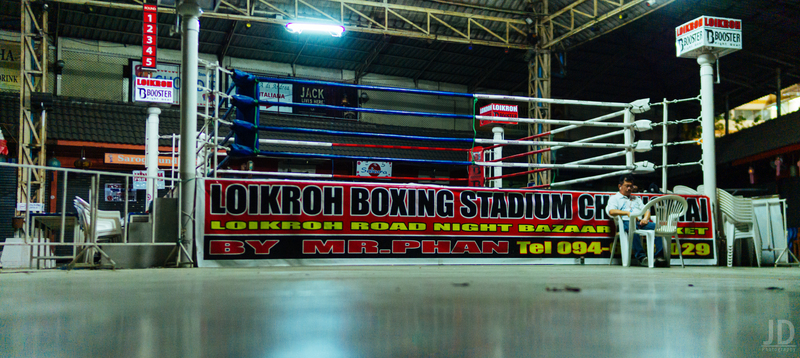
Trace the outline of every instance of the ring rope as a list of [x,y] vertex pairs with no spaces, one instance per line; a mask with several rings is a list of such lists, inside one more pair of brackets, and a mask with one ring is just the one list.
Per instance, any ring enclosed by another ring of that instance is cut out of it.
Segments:
[[696,165],[702,165],[702,161],[697,161],[699,162],[682,163],[672,164],[665,165],[655,166],[656,169],[664,168],[665,167],[669,168],[676,167],[682,167]]
[[633,148],[637,147],[635,143],[630,145],[613,143],[588,143],[566,142],[540,141],[531,141],[509,140],[480,139],[476,139],[476,143],[498,144],[519,145],[548,146],[578,147],[591,148],[615,148],[620,149]]
[[[425,90],[378,86],[366,85],[361,85],[346,83],[321,81],[284,78],[257,77],[260,81],[264,81],[278,83],[291,83],[317,85],[322,85],[326,86],[352,88],[364,90],[372,90],[403,93],[428,95],[447,96],[467,98],[474,98],[474,95],[470,93]],[[283,101],[281,105],[285,105]]]
[[677,142],[654,144],[651,146],[654,147],[674,146],[676,145],[697,144],[701,143],[701,141],[699,138],[698,140],[693,140]]
[[260,101],[261,104],[266,104],[274,106],[295,107],[303,108],[326,109],[342,111],[346,111],[370,113],[394,115],[399,115],[423,117],[433,117],[457,119],[474,119],[473,115],[441,113],[421,112],[377,109],[358,107],[350,107],[319,104],[301,103],[270,101]]
[[653,106],[667,104],[674,104],[676,103],[689,101],[696,100],[701,100],[702,96],[703,95],[699,95],[695,97],[686,98],[682,99],[668,100],[660,102],[655,103],[651,103],[650,106]]
[[489,177],[485,178],[485,180],[492,180],[499,179],[516,176],[521,175],[529,174],[546,171],[553,170],[549,168],[539,168],[541,169],[537,169],[519,172],[502,175],[501,176]]
[[337,155],[330,154],[312,153],[282,152],[273,152],[261,151],[257,154],[262,156],[283,157],[292,157],[315,158],[338,159],[369,160],[367,161],[392,161],[416,163],[436,164],[457,165],[472,165],[472,162],[468,161],[427,160],[423,159],[397,158],[383,157],[361,156]]
[[701,122],[701,117],[696,117],[698,118],[692,118],[680,120],[664,122],[655,123],[651,123],[651,127],[652,126],[670,125],[677,124],[681,124],[697,122]]
[[306,177],[325,178],[348,179],[382,179],[405,180],[446,181],[467,181],[469,178],[448,178],[418,177],[397,177],[393,176],[381,177],[361,176],[355,175],[331,174],[307,173],[275,172],[247,171],[243,170],[219,170],[218,173],[225,174],[237,174],[259,176],[271,176],[294,177]]
[[473,143],[475,138],[459,138],[437,137],[416,136],[378,133],[354,132],[319,129],[288,127],[258,126],[258,130],[301,133],[319,133],[354,136],[370,137],[389,138],[401,139],[424,140],[450,142]]
[[263,144],[303,146],[341,147],[353,147],[372,148],[395,149],[427,150],[452,151],[469,151],[469,148],[458,148],[436,147],[407,146],[399,145],[385,145],[369,144],[347,143],[320,142],[308,141],[299,141],[276,139],[260,139],[258,144]]
[[[547,131],[549,132],[545,132],[526,137],[518,139],[521,140],[528,140],[537,138],[549,135],[551,132]],[[484,148],[484,151],[494,149],[498,147],[504,147],[507,145],[505,144],[496,144],[498,145],[494,145]]]
[[552,150],[552,148],[545,148],[543,149],[542,149],[511,155],[503,158],[493,159],[486,162],[497,162],[515,158],[524,156],[537,154],[547,152]]

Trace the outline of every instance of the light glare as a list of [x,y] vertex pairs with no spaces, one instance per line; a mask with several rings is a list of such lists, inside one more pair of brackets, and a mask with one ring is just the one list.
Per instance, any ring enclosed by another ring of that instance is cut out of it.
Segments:
[[341,37],[343,32],[346,31],[344,27],[340,25],[316,24],[310,23],[287,23],[286,26],[287,31],[294,33],[301,33],[304,31],[320,32],[327,33],[334,37]]

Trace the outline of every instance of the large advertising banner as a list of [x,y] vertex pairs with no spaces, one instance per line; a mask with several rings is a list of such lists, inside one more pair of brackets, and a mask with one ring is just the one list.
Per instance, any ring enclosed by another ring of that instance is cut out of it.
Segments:
[[20,91],[20,46],[19,42],[14,42],[0,41],[0,91]]
[[[347,183],[300,181],[244,181],[207,179],[205,183],[205,214],[201,261],[297,259],[386,259],[389,265],[394,259],[407,258],[421,259],[460,258],[466,263],[492,263],[492,258],[539,259],[552,259],[547,262],[574,263],[583,257],[589,263],[608,258],[616,229],[604,210],[612,192],[541,191],[420,185]],[[684,196],[690,205],[679,226],[682,247],[672,244],[673,259],[677,259],[679,248],[688,264],[715,264],[713,229],[707,196]]]

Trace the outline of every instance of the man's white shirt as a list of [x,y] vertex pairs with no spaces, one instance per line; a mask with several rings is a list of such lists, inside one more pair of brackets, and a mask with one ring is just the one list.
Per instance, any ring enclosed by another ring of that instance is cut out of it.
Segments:
[[[610,217],[610,210],[620,210],[629,212],[633,212],[642,210],[645,206],[642,201],[640,197],[631,195],[631,197],[627,197],[618,192],[610,198],[605,210]],[[629,216],[627,215],[622,215],[622,220],[629,221]]]

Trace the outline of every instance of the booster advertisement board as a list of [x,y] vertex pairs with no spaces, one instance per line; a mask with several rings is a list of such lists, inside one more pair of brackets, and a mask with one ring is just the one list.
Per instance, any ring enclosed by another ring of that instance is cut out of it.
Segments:
[[700,54],[706,52],[715,53],[719,57],[742,49],[742,24],[741,20],[706,16],[702,16],[676,28],[676,51],[677,57],[690,58],[696,58]]

